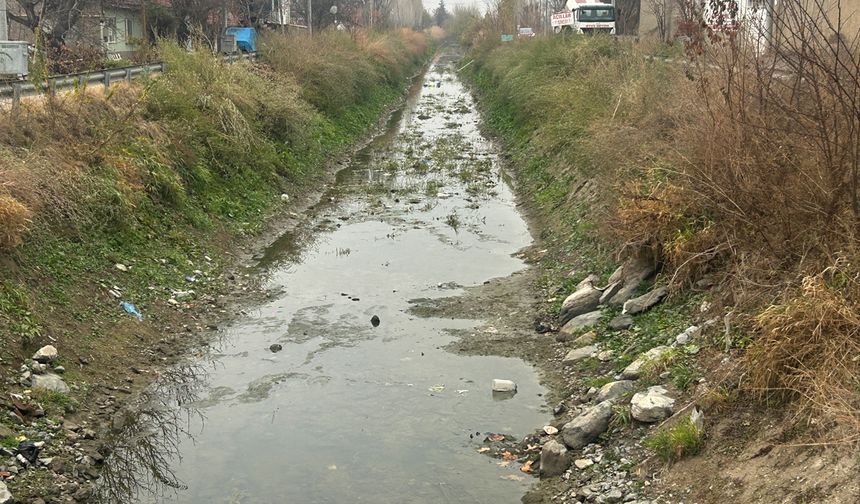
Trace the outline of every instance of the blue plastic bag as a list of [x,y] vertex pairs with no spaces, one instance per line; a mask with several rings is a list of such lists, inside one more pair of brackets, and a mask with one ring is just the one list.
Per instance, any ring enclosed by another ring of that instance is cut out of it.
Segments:
[[134,304],[126,302],[122,302],[121,305],[124,310],[129,314],[141,321],[143,320],[143,316],[138,310]]

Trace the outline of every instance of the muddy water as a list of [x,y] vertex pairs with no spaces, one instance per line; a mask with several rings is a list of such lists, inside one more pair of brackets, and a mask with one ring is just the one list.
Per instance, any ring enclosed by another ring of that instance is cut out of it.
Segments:
[[[523,434],[541,426],[548,416],[535,370],[518,359],[455,356],[441,348],[453,339],[448,331],[466,328],[491,332],[496,329],[482,321],[426,319],[408,313],[417,300],[451,295],[468,286],[511,274],[525,266],[510,254],[531,243],[527,227],[516,210],[511,190],[501,179],[493,146],[480,135],[473,101],[452,71],[452,59],[442,56],[413,87],[405,105],[393,117],[386,132],[357,154],[308,221],[273,244],[263,255],[257,271],[278,294],[225,329],[213,356],[199,362],[207,371],[198,400],[182,406],[194,412],[169,467],[183,484],[178,490],[137,498],[141,502],[200,503],[373,503],[517,503],[533,480],[519,471],[516,463],[506,466],[477,453],[488,433]],[[493,378],[515,379],[520,391],[513,397],[494,397],[490,388]],[[370,323],[375,314],[382,321],[377,328]],[[283,345],[280,352],[271,352],[271,344]]]

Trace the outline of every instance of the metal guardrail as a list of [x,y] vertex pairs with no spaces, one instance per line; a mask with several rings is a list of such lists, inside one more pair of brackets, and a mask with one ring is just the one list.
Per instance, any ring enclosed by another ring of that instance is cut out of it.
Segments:
[[[13,108],[18,107],[22,97],[38,95],[43,88],[48,94],[53,94],[60,90],[84,87],[91,84],[102,84],[107,91],[113,81],[129,81],[138,78],[163,74],[168,66],[163,62],[156,62],[147,64],[95,71],[52,76],[42,83],[41,89],[27,80],[0,83],[0,100],[11,99]],[[225,54],[222,59],[229,64],[239,61],[256,59],[256,53]]]

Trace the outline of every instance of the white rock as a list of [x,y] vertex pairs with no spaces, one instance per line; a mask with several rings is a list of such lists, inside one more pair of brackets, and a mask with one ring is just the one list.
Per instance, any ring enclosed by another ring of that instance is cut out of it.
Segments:
[[666,418],[672,414],[675,399],[669,396],[667,390],[661,386],[652,386],[647,391],[636,393],[631,400],[631,411],[633,418],[639,421],[649,423],[657,422]]
[[118,271],[127,272],[128,271],[128,267],[125,265],[120,263],[116,263],[115,265],[115,269],[120,270]]
[[498,379],[493,379],[492,390],[495,392],[514,392],[518,389],[516,383],[510,380]]
[[675,341],[678,345],[684,345],[686,344],[699,335],[701,331],[699,327],[695,325],[692,325],[676,336]]
[[658,287],[643,295],[625,302],[623,306],[622,314],[627,314],[634,315],[645,311],[662,301],[668,293],[667,287]]
[[553,426],[549,425],[543,427],[543,431],[548,435],[554,435],[558,433],[559,432],[557,428]]
[[591,356],[597,353],[598,349],[595,345],[590,345],[588,346],[574,349],[568,352],[563,359],[563,364],[571,364]]
[[596,325],[602,317],[602,311],[598,310],[585,313],[576,316],[566,322],[560,330],[561,333],[568,334],[572,334],[582,329]]
[[32,389],[36,390],[40,389],[63,393],[69,393],[70,389],[67,384],[63,381],[61,377],[55,374],[49,373],[50,374],[38,375],[33,375],[31,379],[32,381]]
[[282,193],[280,196],[281,201],[284,202],[288,202],[290,199],[289,195],[285,193]]
[[583,314],[595,311],[598,306],[602,291],[596,289],[590,281],[584,281],[579,288],[565,299],[562,305],[559,317],[561,324],[565,324],[572,319]]
[[55,360],[59,357],[58,350],[54,346],[50,345],[46,345],[41,348],[33,355],[32,359],[40,363],[51,362]]
[[12,504],[14,501],[13,497],[11,493],[4,482],[0,481],[0,504]]
[[634,386],[634,382],[629,380],[621,380],[608,383],[602,386],[596,395],[595,400],[597,402],[601,402],[607,400],[612,401],[623,395],[633,391]]
[[659,346],[651,349],[644,353],[622,371],[620,378],[626,380],[634,380],[639,378],[641,374],[643,366],[650,361],[658,359],[661,355],[669,349],[667,346]]
[[582,470],[589,467],[593,465],[595,463],[590,459],[587,458],[583,459],[578,459],[574,461],[574,465],[579,469]]

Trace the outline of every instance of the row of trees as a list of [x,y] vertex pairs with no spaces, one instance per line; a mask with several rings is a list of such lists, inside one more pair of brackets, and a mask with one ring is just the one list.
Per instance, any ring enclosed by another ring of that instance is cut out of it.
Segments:
[[[241,24],[260,27],[265,24],[272,10],[273,0],[171,0],[167,2],[154,0],[119,1],[125,7],[139,2],[142,17],[146,18],[146,38],[152,40],[157,36],[177,36],[181,39],[187,38],[193,30],[199,29],[206,35],[215,36],[221,27],[222,12],[226,10],[236,16]],[[448,16],[442,3],[433,19],[424,11],[421,0],[311,0],[313,25],[316,30],[324,29],[336,23],[351,26],[366,26],[372,23],[375,27],[404,26],[423,28],[435,21],[440,25]],[[10,2],[9,20],[24,27],[33,33],[40,32],[48,46],[58,48],[77,36],[76,32],[85,16],[100,12],[114,3],[110,0],[15,0]],[[290,11],[295,24],[303,24],[307,18],[308,1],[300,0],[291,0]]]

